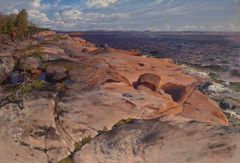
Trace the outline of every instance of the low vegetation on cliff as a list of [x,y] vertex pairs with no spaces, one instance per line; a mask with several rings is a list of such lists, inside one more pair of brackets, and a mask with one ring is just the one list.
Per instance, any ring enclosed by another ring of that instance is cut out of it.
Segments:
[[[17,14],[13,14],[7,15],[0,13],[0,34],[6,34],[10,36],[13,40],[18,39],[22,39],[30,37],[35,33],[40,31],[44,29],[39,28],[28,20],[28,15],[27,10],[23,9]],[[46,30],[45,28],[44,30]]]

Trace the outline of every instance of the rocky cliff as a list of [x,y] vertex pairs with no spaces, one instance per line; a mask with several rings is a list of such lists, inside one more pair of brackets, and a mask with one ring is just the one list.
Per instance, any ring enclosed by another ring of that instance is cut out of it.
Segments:
[[1,162],[8,163],[28,163],[34,162],[39,163],[56,162],[99,163],[103,162],[110,163],[116,163],[127,162],[132,163],[163,162],[167,163],[188,162],[237,162],[239,149],[239,128],[228,128],[228,120],[216,103],[203,94],[197,89],[204,80],[185,74],[182,67],[175,64],[169,59],[159,59],[142,57],[137,51],[127,51],[109,48],[98,48],[93,44],[79,38],[73,38],[66,35],[58,35],[52,32],[37,34],[34,39],[20,42],[2,42],[0,48],[0,80],[2,84],[0,90],[0,154]]

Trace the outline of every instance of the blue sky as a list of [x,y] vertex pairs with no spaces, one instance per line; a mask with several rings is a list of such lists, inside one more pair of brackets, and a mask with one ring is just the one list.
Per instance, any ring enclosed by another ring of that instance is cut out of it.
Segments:
[[52,29],[72,31],[99,30],[141,30],[164,31],[240,31],[240,0],[0,0],[0,12],[7,13],[17,13],[20,9],[24,8],[28,10],[30,20],[41,27],[47,27]]

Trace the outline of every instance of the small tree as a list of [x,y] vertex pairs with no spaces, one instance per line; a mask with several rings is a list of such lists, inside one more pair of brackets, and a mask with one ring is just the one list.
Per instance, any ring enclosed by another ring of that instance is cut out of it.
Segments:
[[4,27],[6,31],[5,33],[10,35],[13,40],[15,40],[17,34],[17,30],[18,30],[15,24],[16,16],[17,15],[12,14],[8,16],[7,17],[5,27]]
[[28,26],[28,14],[26,10],[24,9],[22,9],[18,14],[16,18],[15,25],[17,28],[17,37],[21,38],[25,38],[27,36]]
[[4,26],[5,22],[4,15],[0,13],[0,34],[3,34],[4,32]]
[[28,21],[28,15],[27,10],[23,9],[17,14],[5,15],[0,12],[0,34],[9,34],[7,35],[11,36],[12,40],[19,39],[19,38],[21,39],[25,38],[30,37],[36,33],[42,30],[48,30],[39,28],[35,25],[32,23]]

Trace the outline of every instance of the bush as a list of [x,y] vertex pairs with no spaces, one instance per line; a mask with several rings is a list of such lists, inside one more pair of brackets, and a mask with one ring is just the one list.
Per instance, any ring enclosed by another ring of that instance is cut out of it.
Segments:
[[74,152],[81,150],[82,147],[86,144],[90,142],[92,138],[90,137],[92,136],[89,136],[85,137],[82,139],[83,140],[74,144],[75,148]]
[[61,160],[61,161],[58,162],[60,163],[73,163],[73,161],[70,156],[66,158]]
[[114,127],[118,127],[124,125],[124,124],[128,124],[133,122],[133,119],[131,118],[126,118],[128,119],[123,119],[117,122],[114,126]]
[[237,92],[240,92],[240,82],[230,82],[230,88]]

